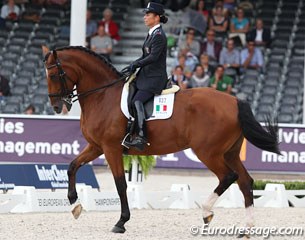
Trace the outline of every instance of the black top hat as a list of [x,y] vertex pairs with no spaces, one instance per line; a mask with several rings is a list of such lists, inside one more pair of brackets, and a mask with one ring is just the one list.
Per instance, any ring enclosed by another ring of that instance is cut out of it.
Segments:
[[163,15],[164,13],[164,8],[162,4],[157,3],[153,2],[149,2],[147,6],[147,7],[142,11],[146,13],[151,12],[155,13],[159,15]]

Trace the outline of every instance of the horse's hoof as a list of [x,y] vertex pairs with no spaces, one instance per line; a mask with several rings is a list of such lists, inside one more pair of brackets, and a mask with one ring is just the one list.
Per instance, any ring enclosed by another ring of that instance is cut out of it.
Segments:
[[207,217],[204,217],[203,220],[205,224],[209,224],[212,220],[214,215],[213,213]]
[[73,208],[72,213],[75,219],[78,219],[81,214],[82,210],[83,209],[81,204],[78,204]]
[[115,226],[112,228],[112,232],[115,233],[124,233],[126,230],[124,226],[120,227],[119,226]]

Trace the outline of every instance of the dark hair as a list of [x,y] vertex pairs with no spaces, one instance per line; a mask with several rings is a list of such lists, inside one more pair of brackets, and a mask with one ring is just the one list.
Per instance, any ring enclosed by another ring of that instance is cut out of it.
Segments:
[[182,71],[184,71],[184,70],[183,66],[179,65],[178,64],[175,68],[176,71],[179,67]]
[[168,20],[168,19],[169,18],[164,15],[160,15],[160,22],[166,24]]
[[[196,10],[198,10],[199,4],[201,1],[203,1],[205,5],[205,0],[201,0],[197,0],[196,5]],[[204,4],[204,10],[206,8]]]
[[35,109],[34,105],[31,104],[27,106],[25,110],[25,111],[32,110],[34,114],[35,110]]
[[220,64],[218,65],[217,65],[216,69],[221,68],[224,70],[225,70],[224,66]]

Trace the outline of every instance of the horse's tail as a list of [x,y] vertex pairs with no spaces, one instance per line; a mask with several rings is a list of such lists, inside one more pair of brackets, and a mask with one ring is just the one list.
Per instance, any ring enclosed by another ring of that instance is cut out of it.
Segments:
[[260,149],[279,154],[281,154],[279,150],[278,133],[278,127],[276,122],[272,123],[269,116],[266,119],[266,130],[262,127],[258,121],[254,118],[252,111],[249,104],[244,101],[238,100],[238,117],[243,134],[247,140]]

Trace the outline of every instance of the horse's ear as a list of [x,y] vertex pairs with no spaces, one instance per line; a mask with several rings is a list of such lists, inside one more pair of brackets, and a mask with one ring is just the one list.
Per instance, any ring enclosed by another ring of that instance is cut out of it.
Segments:
[[50,51],[48,47],[43,45],[42,48],[43,54],[44,56]]

